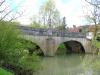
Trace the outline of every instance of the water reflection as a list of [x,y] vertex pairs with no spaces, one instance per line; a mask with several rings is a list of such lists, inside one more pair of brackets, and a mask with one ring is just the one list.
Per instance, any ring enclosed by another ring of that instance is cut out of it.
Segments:
[[60,56],[50,57],[46,57],[42,59],[41,63],[42,67],[41,70],[40,70],[33,75],[100,75],[96,73],[93,71],[92,65],[96,59],[97,58],[96,54],[95,56],[91,55],[83,55],[79,54],[81,55],[77,54],[73,54],[69,55]]

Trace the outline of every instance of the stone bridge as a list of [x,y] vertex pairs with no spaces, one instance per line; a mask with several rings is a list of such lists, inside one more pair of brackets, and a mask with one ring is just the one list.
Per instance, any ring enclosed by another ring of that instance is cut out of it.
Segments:
[[[37,44],[42,50],[45,56],[54,56],[57,50],[57,49],[61,43],[64,43],[65,46],[70,49],[74,51],[76,50],[76,52],[80,52],[89,53],[93,52],[91,50],[91,42],[86,38],[86,34],[82,33],[72,33],[62,30],[47,29],[33,29],[29,27],[19,26],[21,27],[17,27],[22,30],[23,35],[22,37],[27,40],[29,40]],[[82,51],[77,51],[80,50]]]

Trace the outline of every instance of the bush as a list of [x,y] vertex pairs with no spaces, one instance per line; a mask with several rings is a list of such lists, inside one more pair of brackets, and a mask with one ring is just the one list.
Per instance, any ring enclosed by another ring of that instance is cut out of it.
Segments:
[[13,75],[13,74],[1,68],[0,69],[0,75]]
[[60,44],[59,48],[61,49],[65,49],[65,48],[64,44]]
[[100,48],[100,35],[98,35],[97,34],[96,39],[92,40],[92,45],[97,48]]
[[24,70],[29,70],[33,72],[33,71],[37,71],[39,68],[40,67],[39,62],[39,57],[36,55],[34,54],[30,56],[28,55],[25,56],[20,59],[19,64]]
[[[12,70],[16,74],[16,72],[19,72],[20,69],[22,69],[22,71],[28,71],[28,70],[32,71],[32,72],[37,70],[39,66],[38,61],[39,58],[34,54],[32,56],[28,56],[30,55],[24,50],[27,50],[27,47],[31,47],[33,46],[31,42],[27,43],[24,42],[26,41],[24,41],[19,37],[20,33],[20,31],[16,28],[16,24],[11,22],[9,22],[1,21],[0,24],[0,64],[4,65],[2,66],[7,68],[6,69]],[[25,75],[27,74],[22,74]],[[18,74],[20,73],[17,73]]]
[[16,27],[14,23],[10,22],[7,22],[4,21],[0,22],[0,59],[8,62],[9,61],[13,61],[14,59],[15,62],[19,60],[17,60],[18,58],[18,56],[19,58],[22,53],[21,48],[20,50],[21,46],[21,45],[19,41],[18,42],[18,37],[20,32],[19,32],[17,28],[16,30]]

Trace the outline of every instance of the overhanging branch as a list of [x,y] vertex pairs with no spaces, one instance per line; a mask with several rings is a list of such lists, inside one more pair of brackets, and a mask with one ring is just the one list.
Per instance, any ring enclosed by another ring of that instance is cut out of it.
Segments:
[[100,9],[100,5],[99,7],[100,4],[95,4],[91,2],[88,1],[88,0],[84,0],[91,5],[95,6]]

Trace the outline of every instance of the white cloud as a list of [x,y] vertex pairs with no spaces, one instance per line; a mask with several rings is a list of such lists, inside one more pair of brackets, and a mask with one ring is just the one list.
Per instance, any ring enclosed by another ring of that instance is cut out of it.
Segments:
[[17,21],[21,22],[23,24],[29,24],[31,22],[30,19],[33,15],[34,14],[36,14],[37,13],[39,8],[38,9],[37,0],[26,0],[24,4],[22,5],[21,6],[20,10],[24,10],[24,12],[22,16],[23,17],[20,17]]
[[76,25],[79,26],[77,25],[81,25],[85,22],[83,22],[84,17],[83,13],[82,6],[85,2],[82,1],[84,0],[71,0],[67,3],[66,4],[61,2],[60,0],[56,0],[56,5],[59,11],[61,12],[62,16],[65,16],[66,17],[68,26]]

